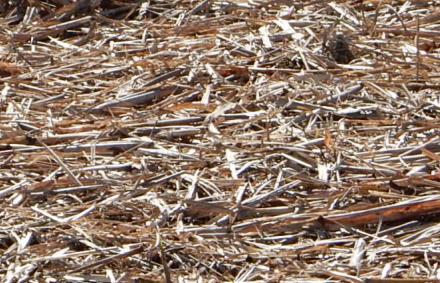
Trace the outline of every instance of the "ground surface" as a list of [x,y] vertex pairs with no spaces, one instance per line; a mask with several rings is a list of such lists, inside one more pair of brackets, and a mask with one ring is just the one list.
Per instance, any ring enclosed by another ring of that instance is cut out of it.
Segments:
[[145,1],[115,1],[31,0],[0,2],[0,276],[2,282],[135,282],[200,280],[250,282],[304,281],[395,282],[390,279],[440,279],[438,260],[440,249],[440,137],[440,78],[440,4],[436,1]]

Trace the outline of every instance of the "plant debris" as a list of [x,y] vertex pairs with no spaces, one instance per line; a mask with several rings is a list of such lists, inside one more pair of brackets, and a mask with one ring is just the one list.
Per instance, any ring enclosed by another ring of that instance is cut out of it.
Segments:
[[185,282],[196,280],[211,282],[320,282],[426,282],[439,280],[440,226],[440,84],[439,1],[210,1],[149,1],[17,0],[0,2],[0,229],[0,277],[2,282]]

